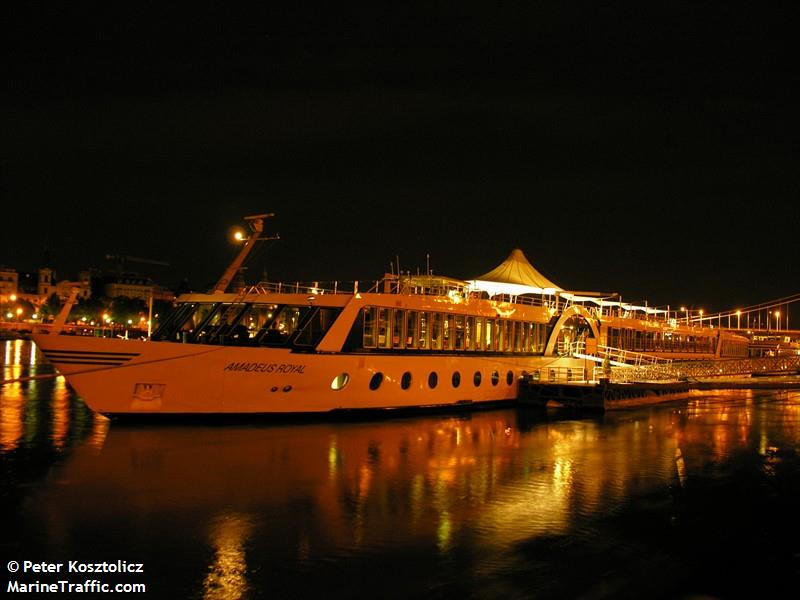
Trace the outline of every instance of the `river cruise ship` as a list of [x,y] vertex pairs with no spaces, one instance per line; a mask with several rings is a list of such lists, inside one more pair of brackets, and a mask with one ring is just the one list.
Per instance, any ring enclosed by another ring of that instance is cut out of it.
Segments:
[[263,231],[264,214],[248,217],[252,234],[212,291],[180,295],[173,310],[147,341],[76,336],[34,334],[32,339],[92,410],[110,416],[155,415],[282,414],[435,407],[486,406],[515,400],[520,378],[589,380],[612,361],[624,360],[624,355],[701,359],[747,355],[747,339],[720,330],[682,322],[665,311],[622,303],[617,296],[564,291],[540,274],[517,248],[499,267],[470,281],[436,275],[387,274],[377,282],[344,284],[262,282],[229,292],[229,284]]

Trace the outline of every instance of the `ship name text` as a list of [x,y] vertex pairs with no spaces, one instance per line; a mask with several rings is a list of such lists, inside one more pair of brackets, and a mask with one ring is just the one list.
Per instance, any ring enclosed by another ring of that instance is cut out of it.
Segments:
[[305,365],[301,364],[287,363],[242,362],[231,362],[225,366],[224,371],[234,371],[257,372],[271,373],[294,374],[304,374]]

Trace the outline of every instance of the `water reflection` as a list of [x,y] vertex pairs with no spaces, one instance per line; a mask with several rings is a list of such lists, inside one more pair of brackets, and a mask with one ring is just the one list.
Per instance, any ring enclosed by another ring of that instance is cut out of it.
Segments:
[[[204,598],[240,598],[259,594],[305,598],[322,586],[329,597],[450,595],[519,597],[536,588],[538,597],[611,597],[614,584],[636,596],[661,597],[689,578],[713,577],[684,554],[722,540],[714,553],[753,552],[743,539],[731,538],[729,513],[752,514],[752,507],[735,504],[755,497],[767,480],[780,482],[797,472],[796,448],[800,446],[800,392],[728,392],[703,396],[669,407],[580,418],[513,410],[359,423],[279,424],[254,426],[119,426],[85,412],[68,389],[53,382],[37,401],[15,384],[3,388],[2,442],[4,450],[20,444],[29,415],[37,415],[31,427],[48,430],[47,447],[69,451],[27,495],[17,512],[25,535],[13,547],[46,559],[73,552],[92,553],[99,542],[148,562],[160,594]],[[705,489],[709,482],[745,490],[728,494],[700,519],[691,515],[696,503],[720,496]],[[45,444],[37,433],[27,445]],[[581,575],[568,568],[581,563]],[[673,547],[666,542],[680,530]]]
[[61,451],[69,445],[83,441],[88,427],[107,427],[107,420],[91,412],[74,394],[62,376],[56,377],[53,369],[34,344],[26,340],[8,340],[3,343],[3,362],[2,380],[10,383],[0,384],[0,454],[17,451],[21,448],[32,449],[39,453],[46,450]]
[[248,590],[247,575],[247,565],[245,555],[245,544],[253,527],[248,516],[235,513],[229,513],[218,517],[211,522],[209,534],[210,543],[214,551],[214,559],[204,582],[204,598],[208,600],[233,600],[243,597]]
[[16,448],[22,436],[23,430],[23,409],[25,401],[21,384],[15,383],[2,386],[2,392],[0,395],[0,450],[4,451],[9,451]]

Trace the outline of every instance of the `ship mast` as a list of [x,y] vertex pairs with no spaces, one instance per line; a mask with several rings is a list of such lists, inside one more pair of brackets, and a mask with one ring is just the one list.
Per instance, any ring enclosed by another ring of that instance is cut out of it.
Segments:
[[240,268],[257,241],[279,239],[279,236],[265,237],[260,237],[264,227],[263,223],[264,219],[274,217],[274,213],[267,213],[263,214],[243,217],[249,224],[252,234],[246,238],[245,242],[239,253],[229,265],[212,290],[212,294],[221,294],[225,292],[230,282]]

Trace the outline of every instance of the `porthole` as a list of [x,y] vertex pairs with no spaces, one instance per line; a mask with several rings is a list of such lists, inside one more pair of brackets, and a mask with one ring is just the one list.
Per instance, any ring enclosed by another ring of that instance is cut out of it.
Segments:
[[283,393],[284,392],[288,392],[291,391],[292,387],[291,385],[287,385],[282,388]]
[[491,382],[493,386],[497,385],[499,381],[499,375],[498,371],[494,370],[491,374]]
[[429,375],[428,380],[428,384],[431,389],[437,388],[436,387],[438,383],[438,376],[436,372],[431,372]]
[[476,371],[474,374],[473,378],[473,382],[475,387],[479,387],[481,383],[481,380],[482,376],[480,371]]
[[332,380],[331,385],[331,389],[336,390],[340,390],[344,388],[348,385],[349,381],[349,374],[343,372],[338,375]]
[[460,385],[460,372],[457,371],[453,373],[452,378],[452,384],[454,388],[458,388]]
[[378,389],[382,383],[384,376],[382,372],[376,372],[372,377],[369,384],[369,388],[374,391]]
[[401,387],[403,390],[407,390],[410,386],[412,381],[412,376],[410,372],[404,372],[401,378]]
[[510,369],[507,373],[506,378],[507,385],[512,385],[514,378],[513,373]]

